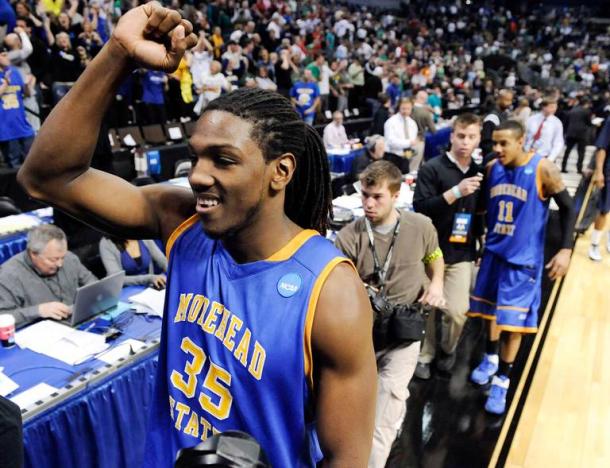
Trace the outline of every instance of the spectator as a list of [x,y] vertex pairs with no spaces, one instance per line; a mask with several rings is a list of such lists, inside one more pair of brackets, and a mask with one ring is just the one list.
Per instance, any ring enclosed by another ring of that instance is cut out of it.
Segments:
[[222,35],[221,28],[217,26],[213,28],[213,33],[211,37],[211,43],[214,49],[214,56],[217,60],[221,58],[221,51],[223,44],[224,46],[224,41]]
[[275,82],[275,64],[272,60],[271,55],[267,49],[264,48],[260,49],[259,58],[256,64],[257,68],[264,67],[267,69],[267,76]]
[[[400,171],[388,161],[377,161],[369,166],[360,176],[365,216],[344,227],[337,235],[336,244],[354,264],[362,281],[373,288],[380,289],[379,293],[385,295],[392,304],[412,304],[418,301],[436,307],[444,305],[443,292],[443,260],[435,229],[429,219],[416,213],[397,210],[395,206],[402,181]],[[393,442],[397,436],[406,413],[406,403],[409,395],[408,386],[416,366],[420,342],[394,343],[390,346],[377,350],[378,376],[378,388],[373,446],[368,466],[372,468],[384,468]],[[406,264],[410,268],[398,268]]]
[[390,115],[390,108],[392,104],[390,96],[384,93],[381,93],[378,98],[379,102],[378,108],[376,112],[373,116],[371,127],[369,131],[369,135],[380,134],[384,134],[384,126],[385,122],[389,119]]
[[220,96],[223,91],[227,93],[230,89],[230,84],[222,73],[221,70],[221,64],[217,61],[213,61],[210,66],[210,75],[205,77],[201,80],[202,86],[201,88],[197,90],[199,97],[194,109],[194,111],[198,116],[204,107],[210,102]]
[[29,232],[26,251],[19,253],[3,264],[0,270],[0,312],[14,315],[17,326],[29,323],[40,318],[48,318],[58,320],[67,318],[72,314],[69,305],[73,304],[78,288],[96,281],[96,277],[82,265],[77,256],[67,250],[67,240],[63,231],[56,226],[47,224],[36,227]]
[[395,114],[386,121],[384,125],[384,135],[388,148],[388,152],[394,155],[399,160],[406,161],[401,164],[401,169],[403,173],[417,169],[422,156],[416,155],[416,146],[418,146],[418,130],[416,122],[410,117],[412,112],[413,104],[409,98],[402,98],[399,103],[399,112]]
[[384,159],[386,147],[384,136],[377,134],[373,134],[365,139],[365,151],[354,159],[351,170],[350,177],[350,181],[357,181],[364,170],[372,163],[379,160]]
[[276,82],[278,86],[278,92],[287,98],[293,85],[291,77],[293,73],[298,73],[299,69],[292,60],[291,54],[289,49],[283,48],[280,52],[280,60],[275,65],[275,72]]
[[28,153],[34,138],[34,130],[26,119],[24,107],[24,96],[28,95],[29,89],[23,81],[19,70],[11,65],[8,51],[3,45],[0,49],[0,95],[2,102],[0,109],[0,151],[5,163],[14,168],[19,167],[23,162]]
[[318,85],[315,81],[311,72],[311,70],[305,69],[303,73],[303,80],[294,84],[290,91],[291,100],[293,105],[303,120],[310,125],[314,124],[316,112],[320,104],[320,93]]
[[210,66],[214,57],[214,50],[212,45],[207,39],[204,31],[199,31],[199,40],[196,46],[191,51],[191,62],[190,69],[193,79],[193,85],[195,90],[203,88],[203,79],[210,74]]
[[401,81],[399,75],[395,73],[393,73],[390,78],[390,82],[386,88],[385,92],[389,97],[391,101],[391,107],[395,108],[398,102],[398,100],[402,94],[402,90]]
[[166,90],[168,85],[168,77],[164,72],[152,70],[145,70],[142,76],[142,102],[144,106],[144,121],[148,124],[164,124],[167,120],[167,114],[165,102],[165,95],[164,90]]
[[[86,65],[82,60],[83,56],[73,49],[69,35],[64,32],[60,32],[55,37],[51,34],[47,36],[51,50],[51,56],[50,60],[52,88],[54,103],[57,103],[71,88],[82,72]],[[48,18],[45,24],[48,25]]]
[[[467,113],[458,116],[454,122],[451,137],[451,146],[448,152],[425,163],[419,171],[413,202],[414,210],[429,217],[437,230],[439,242],[445,260],[444,277],[444,296],[447,300],[447,305],[442,310],[440,350],[441,355],[436,364],[438,369],[445,372],[451,371],[456,359],[455,351],[465,322],[469,304],[470,286],[476,254],[476,243],[482,232],[479,232],[482,223],[476,223],[480,184],[482,180],[481,169],[472,158],[472,154],[479,146],[481,126],[479,118],[473,114]],[[436,355],[436,329],[435,310],[428,317],[428,327],[416,371],[416,376],[423,379],[429,379],[431,375],[430,366]]]
[[336,110],[333,114],[333,120],[324,128],[323,135],[323,139],[324,143],[327,148],[337,147],[341,147],[349,142],[343,122],[343,113]]
[[364,69],[360,62],[356,59],[351,62],[347,70],[348,77],[351,88],[348,99],[349,101],[349,108],[361,108],[363,103],[364,96],[363,98],[365,80]]
[[576,145],[578,154],[577,165],[577,172],[582,174],[586,146],[590,127],[591,129],[591,104],[589,100],[584,98],[578,100],[576,105],[568,112],[567,117],[566,142],[566,147],[562,162],[562,172],[567,172],[567,165],[571,151]]
[[493,140],[492,136],[494,129],[509,118],[509,110],[512,105],[514,95],[512,91],[503,89],[498,92],[498,95],[483,120],[481,135],[481,141],[480,146],[484,157],[488,157],[493,150]]
[[31,73],[31,69],[27,60],[31,55],[33,51],[33,47],[28,35],[21,26],[16,26],[13,33],[6,36],[4,40],[5,45],[9,51],[8,56],[12,65],[18,68],[22,79],[27,88],[27,92],[23,99],[24,108],[29,110],[26,114],[26,118],[28,122],[36,132],[40,128],[39,107],[36,95],[36,77]]
[[370,61],[365,68],[365,81],[363,91],[363,95],[371,116],[375,114],[379,105],[378,96],[383,90],[383,84],[381,78],[383,71],[382,67],[376,66],[371,67]]
[[434,86],[428,97],[428,104],[431,108],[434,115],[434,122],[436,123],[440,119],[442,112],[442,104],[441,91],[439,86]]
[[423,141],[425,140],[425,136],[427,132],[435,133],[436,129],[432,111],[428,105],[428,92],[421,90],[416,93],[412,114],[411,116],[418,126],[418,137]]
[[533,150],[537,153],[553,162],[554,162],[564,148],[563,125],[560,119],[555,116],[558,106],[556,98],[546,97],[541,104],[541,112],[532,115],[528,120],[526,126],[526,135],[524,147],[526,151]]
[[529,100],[525,97],[521,97],[518,101],[518,105],[514,112],[512,117],[522,123],[525,128],[528,119],[530,116],[532,111],[529,104]]
[[258,74],[255,80],[258,87],[262,89],[273,91],[277,91],[277,86],[275,83],[268,75],[269,68],[261,65],[258,69]]
[[107,275],[113,274],[122,270],[126,271],[124,285],[145,285],[159,289],[165,288],[166,283],[167,259],[154,241],[150,240],[137,240],[117,238],[105,238],[100,239],[99,246],[100,256]]
[[340,62],[336,60],[331,63],[331,72],[329,82],[330,88],[330,92],[334,100],[336,100],[336,105],[330,104],[330,107],[338,111],[343,112],[348,108],[348,93],[351,86],[348,79],[346,70],[347,62],[345,61]]

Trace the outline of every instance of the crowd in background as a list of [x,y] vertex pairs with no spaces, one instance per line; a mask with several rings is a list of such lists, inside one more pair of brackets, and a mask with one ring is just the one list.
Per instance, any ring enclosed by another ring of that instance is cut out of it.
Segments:
[[[194,118],[207,102],[227,91],[241,87],[258,87],[274,90],[294,99],[295,106],[308,122],[325,121],[324,112],[360,108],[371,116],[380,108],[379,93],[389,96],[391,112],[395,111],[400,96],[415,96],[419,89],[428,89],[428,102],[438,121],[443,111],[480,106],[484,111],[493,104],[495,91],[500,87],[519,90],[514,96],[520,110],[539,106],[545,88],[556,87],[567,100],[560,110],[575,103],[569,100],[584,94],[593,98],[593,111],[600,115],[609,102],[607,52],[610,34],[587,23],[587,11],[566,9],[513,11],[495,2],[436,2],[412,1],[399,12],[389,13],[330,2],[226,0],[184,2],[175,0],[169,3],[191,21],[200,39],[173,74],[143,71],[127,78],[116,98],[111,126]],[[0,36],[13,66],[18,68],[29,91],[25,104],[28,120],[35,131],[39,126],[39,114],[58,102],[110,36],[121,13],[141,3],[136,1],[69,0],[1,1],[5,26]]]

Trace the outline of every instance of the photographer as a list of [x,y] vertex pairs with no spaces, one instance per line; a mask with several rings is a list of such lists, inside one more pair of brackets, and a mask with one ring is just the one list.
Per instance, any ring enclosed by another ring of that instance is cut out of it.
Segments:
[[[338,233],[336,244],[354,263],[361,278],[371,290],[378,291],[377,298],[384,297],[391,306],[403,306],[418,303],[441,308],[445,302],[443,298],[443,277],[444,263],[438,243],[436,230],[428,218],[417,213],[398,211],[395,207],[402,181],[400,170],[389,161],[375,161],[361,173],[362,197],[365,216],[349,224]],[[387,343],[377,350],[378,388],[373,446],[368,467],[384,467],[393,442],[397,435],[406,413],[406,404],[409,394],[407,387],[416,367],[420,346],[419,341],[394,341]]]

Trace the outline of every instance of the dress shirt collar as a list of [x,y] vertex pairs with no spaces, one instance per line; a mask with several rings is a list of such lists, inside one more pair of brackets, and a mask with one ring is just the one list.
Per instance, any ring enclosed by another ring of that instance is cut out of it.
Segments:
[[466,167],[461,166],[459,163],[453,156],[449,151],[448,152],[447,150],[446,155],[450,162],[452,162],[462,173],[466,174],[470,169],[470,165]]

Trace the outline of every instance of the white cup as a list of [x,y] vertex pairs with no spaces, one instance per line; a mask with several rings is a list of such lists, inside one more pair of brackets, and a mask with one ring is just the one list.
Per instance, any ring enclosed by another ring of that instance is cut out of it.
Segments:
[[15,319],[13,315],[9,314],[0,314],[0,341],[3,347],[8,348],[14,346],[15,342]]

